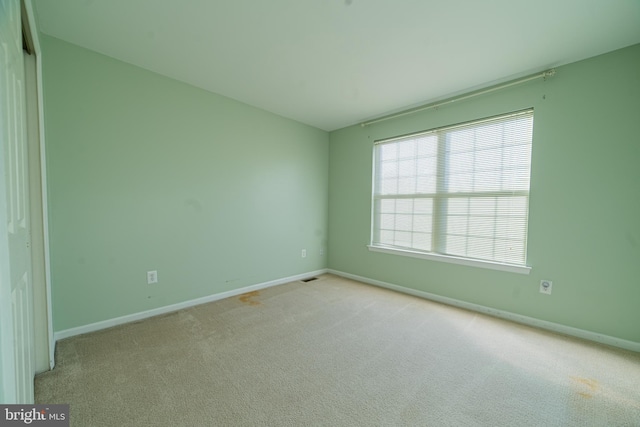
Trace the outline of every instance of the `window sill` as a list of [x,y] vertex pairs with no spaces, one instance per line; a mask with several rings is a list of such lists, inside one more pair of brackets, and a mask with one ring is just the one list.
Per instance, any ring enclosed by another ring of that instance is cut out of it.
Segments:
[[477,260],[452,256],[439,254],[418,252],[414,251],[380,246],[368,245],[370,251],[411,257],[443,262],[488,269],[498,270],[527,275],[531,272],[531,267],[500,263],[496,262]]

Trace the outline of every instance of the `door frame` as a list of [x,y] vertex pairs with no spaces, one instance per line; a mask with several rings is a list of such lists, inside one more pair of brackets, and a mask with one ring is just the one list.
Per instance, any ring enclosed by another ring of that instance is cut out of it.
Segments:
[[[49,370],[55,368],[55,345],[53,329],[52,310],[51,275],[50,264],[49,237],[48,210],[48,202],[46,162],[43,91],[42,64],[42,57],[32,0],[20,0],[23,4],[26,15],[28,25],[25,29],[31,36],[36,63],[36,80],[38,128],[39,147],[40,155],[40,176],[42,208],[43,233],[44,251],[44,269],[45,287],[47,310],[46,314],[48,343],[43,347],[48,347]],[[27,123],[27,127],[35,125],[32,123]],[[25,85],[33,82],[25,82]]]

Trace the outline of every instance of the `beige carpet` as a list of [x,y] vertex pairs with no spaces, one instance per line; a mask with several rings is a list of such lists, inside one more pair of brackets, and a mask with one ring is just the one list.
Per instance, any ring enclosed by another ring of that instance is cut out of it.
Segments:
[[176,312],[172,314],[60,341],[57,347],[57,368],[36,378],[36,403],[71,403],[71,426],[308,426],[640,426],[640,355],[538,330],[329,275],[308,283],[296,282]]

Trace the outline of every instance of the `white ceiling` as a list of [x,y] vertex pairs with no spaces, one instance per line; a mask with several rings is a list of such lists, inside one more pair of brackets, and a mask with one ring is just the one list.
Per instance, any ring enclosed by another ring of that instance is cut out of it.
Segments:
[[33,0],[39,30],[44,33],[161,74],[325,130],[334,130],[385,114],[466,91],[590,57],[640,42],[640,0],[239,0]]

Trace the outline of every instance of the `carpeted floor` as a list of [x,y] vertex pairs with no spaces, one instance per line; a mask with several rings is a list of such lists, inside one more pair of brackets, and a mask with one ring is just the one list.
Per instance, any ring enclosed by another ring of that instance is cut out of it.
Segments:
[[310,283],[296,282],[57,342],[57,368],[36,377],[36,403],[71,403],[71,426],[381,426],[640,426],[640,354],[562,336],[325,274]]

